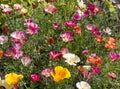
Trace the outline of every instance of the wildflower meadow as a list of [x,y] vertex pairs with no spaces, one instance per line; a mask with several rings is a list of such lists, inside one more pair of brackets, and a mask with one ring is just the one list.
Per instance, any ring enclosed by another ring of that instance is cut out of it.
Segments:
[[120,12],[120,0],[0,0],[0,89],[120,89]]

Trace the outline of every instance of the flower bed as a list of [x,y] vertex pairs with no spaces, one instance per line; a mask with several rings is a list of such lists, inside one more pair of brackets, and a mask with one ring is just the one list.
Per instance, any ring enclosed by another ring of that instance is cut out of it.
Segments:
[[120,85],[120,78],[119,74],[120,72],[119,68],[120,60],[120,39],[119,41],[120,35],[120,26],[119,21],[120,23],[119,15],[120,5],[118,1],[112,0],[51,0],[33,0],[23,1],[25,0],[6,1],[2,0],[0,6],[0,11],[1,9],[0,16],[0,54],[0,75],[1,77],[0,86],[9,87],[14,87],[14,89],[75,89],[119,89]]

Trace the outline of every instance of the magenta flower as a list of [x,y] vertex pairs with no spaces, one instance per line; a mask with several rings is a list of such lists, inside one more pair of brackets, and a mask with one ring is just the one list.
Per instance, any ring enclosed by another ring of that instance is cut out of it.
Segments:
[[85,11],[84,14],[84,16],[85,18],[89,16],[89,11]]
[[8,41],[8,36],[6,36],[2,35],[1,37],[0,35],[0,44],[4,44],[5,43]]
[[119,59],[120,57],[120,55],[115,53],[116,52],[111,52],[110,51],[109,56],[112,61],[115,61]]
[[75,14],[73,17],[73,19],[77,20],[81,20],[82,18],[83,17],[78,14]]
[[60,24],[58,23],[53,23],[53,27],[55,28],[59,28],[60,26]]
[[60,35],[60,36],[63,40],[64,42],[68,42],[73,40],[73,33],[71,32],[66,32]]
[[100,73],[100,69],[98,67],[94,67],[93,69],[92,67],[92,74],[94,75]]
[[45,6],[44,9],[45,12],[52,14],[57,11],[57,9],[54,5],[50,4],[49,4]]
[[42,75],[46,77],[47,78],[51,76],[51,72],[54,71],[50,68],[45,68],[47,69],[42,70]]
[[30,78],[32,82],[36,82],[40,80],[40,75],[38,74],[32,74],[31,73]]
[[49,52],[49,57],[54,60],[57,60],[62,58],[62,56],[61,52],[54,51],[50,51],[52,52]]
[[23,57],[22,56],[21,61],[24,66],[29,66],[27,65],[31,64],[31,60],[30,57]]
[[85,50],[81,53],[87,55],[89,52],[89,50]]
[[23,52],[19,50],[17,50],[14,48],[8,48],[4,55],[7,57],[8,57],[15,59],[19,59],[22,55],[23,57]]
[[97,12],[100,11],[100,8],[97,6],[93,4],[91,4],[87,6],[89,7],[86,9],[92,13],[92,15],[96,15]]
[[115,78],[117,77],[115,73],[108,73],[109,78],[113,79],[117,79]]
[[10,35],[12,38],[13,43],[14,42],[18,42],[22,43],[26,40],[25,35],[26,34],[22,31],[16,31],[10,34],[12,35]]
[[65,23],[66,26],[71,28],[76,26],[76,25],[75,21],[71,20],[67,20]]
[[69,53],[69,52],[68,48],[62,48],[60,51],[62,54],[63,55],[67,53]]

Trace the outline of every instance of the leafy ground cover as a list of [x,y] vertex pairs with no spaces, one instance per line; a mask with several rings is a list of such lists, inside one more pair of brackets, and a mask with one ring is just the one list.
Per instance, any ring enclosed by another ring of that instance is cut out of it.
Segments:
[[14,89],[119,89],[120,87],[120,41],[120,18],[119,14],[120,8],[120,2],[116,0],[26,0],[1,0],[0,3],[0,64],[0,74],[1,78],[0,85],[6,87],[14,87]]

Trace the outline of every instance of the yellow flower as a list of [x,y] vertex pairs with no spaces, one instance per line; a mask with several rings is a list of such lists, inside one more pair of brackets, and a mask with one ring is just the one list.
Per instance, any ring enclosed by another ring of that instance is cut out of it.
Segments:
[[16,84],[21,80],[22,80],[24,76],[20,74],[21,75],[19,75],[15,73],[10,73],[6,75],[5,78],[5,79],[8,84]]
[[0,51],[0,59],[1,59],[3,55],[3,51],[1,49]]
[[64,79],[65,78],[70,78],[71,76],[71,75],[68,69],[66,68],[61,67],[63,66],[56,66],[53,73],[52,71],[51,73],[52,77],[53,77],[55,82],[58,82]]

